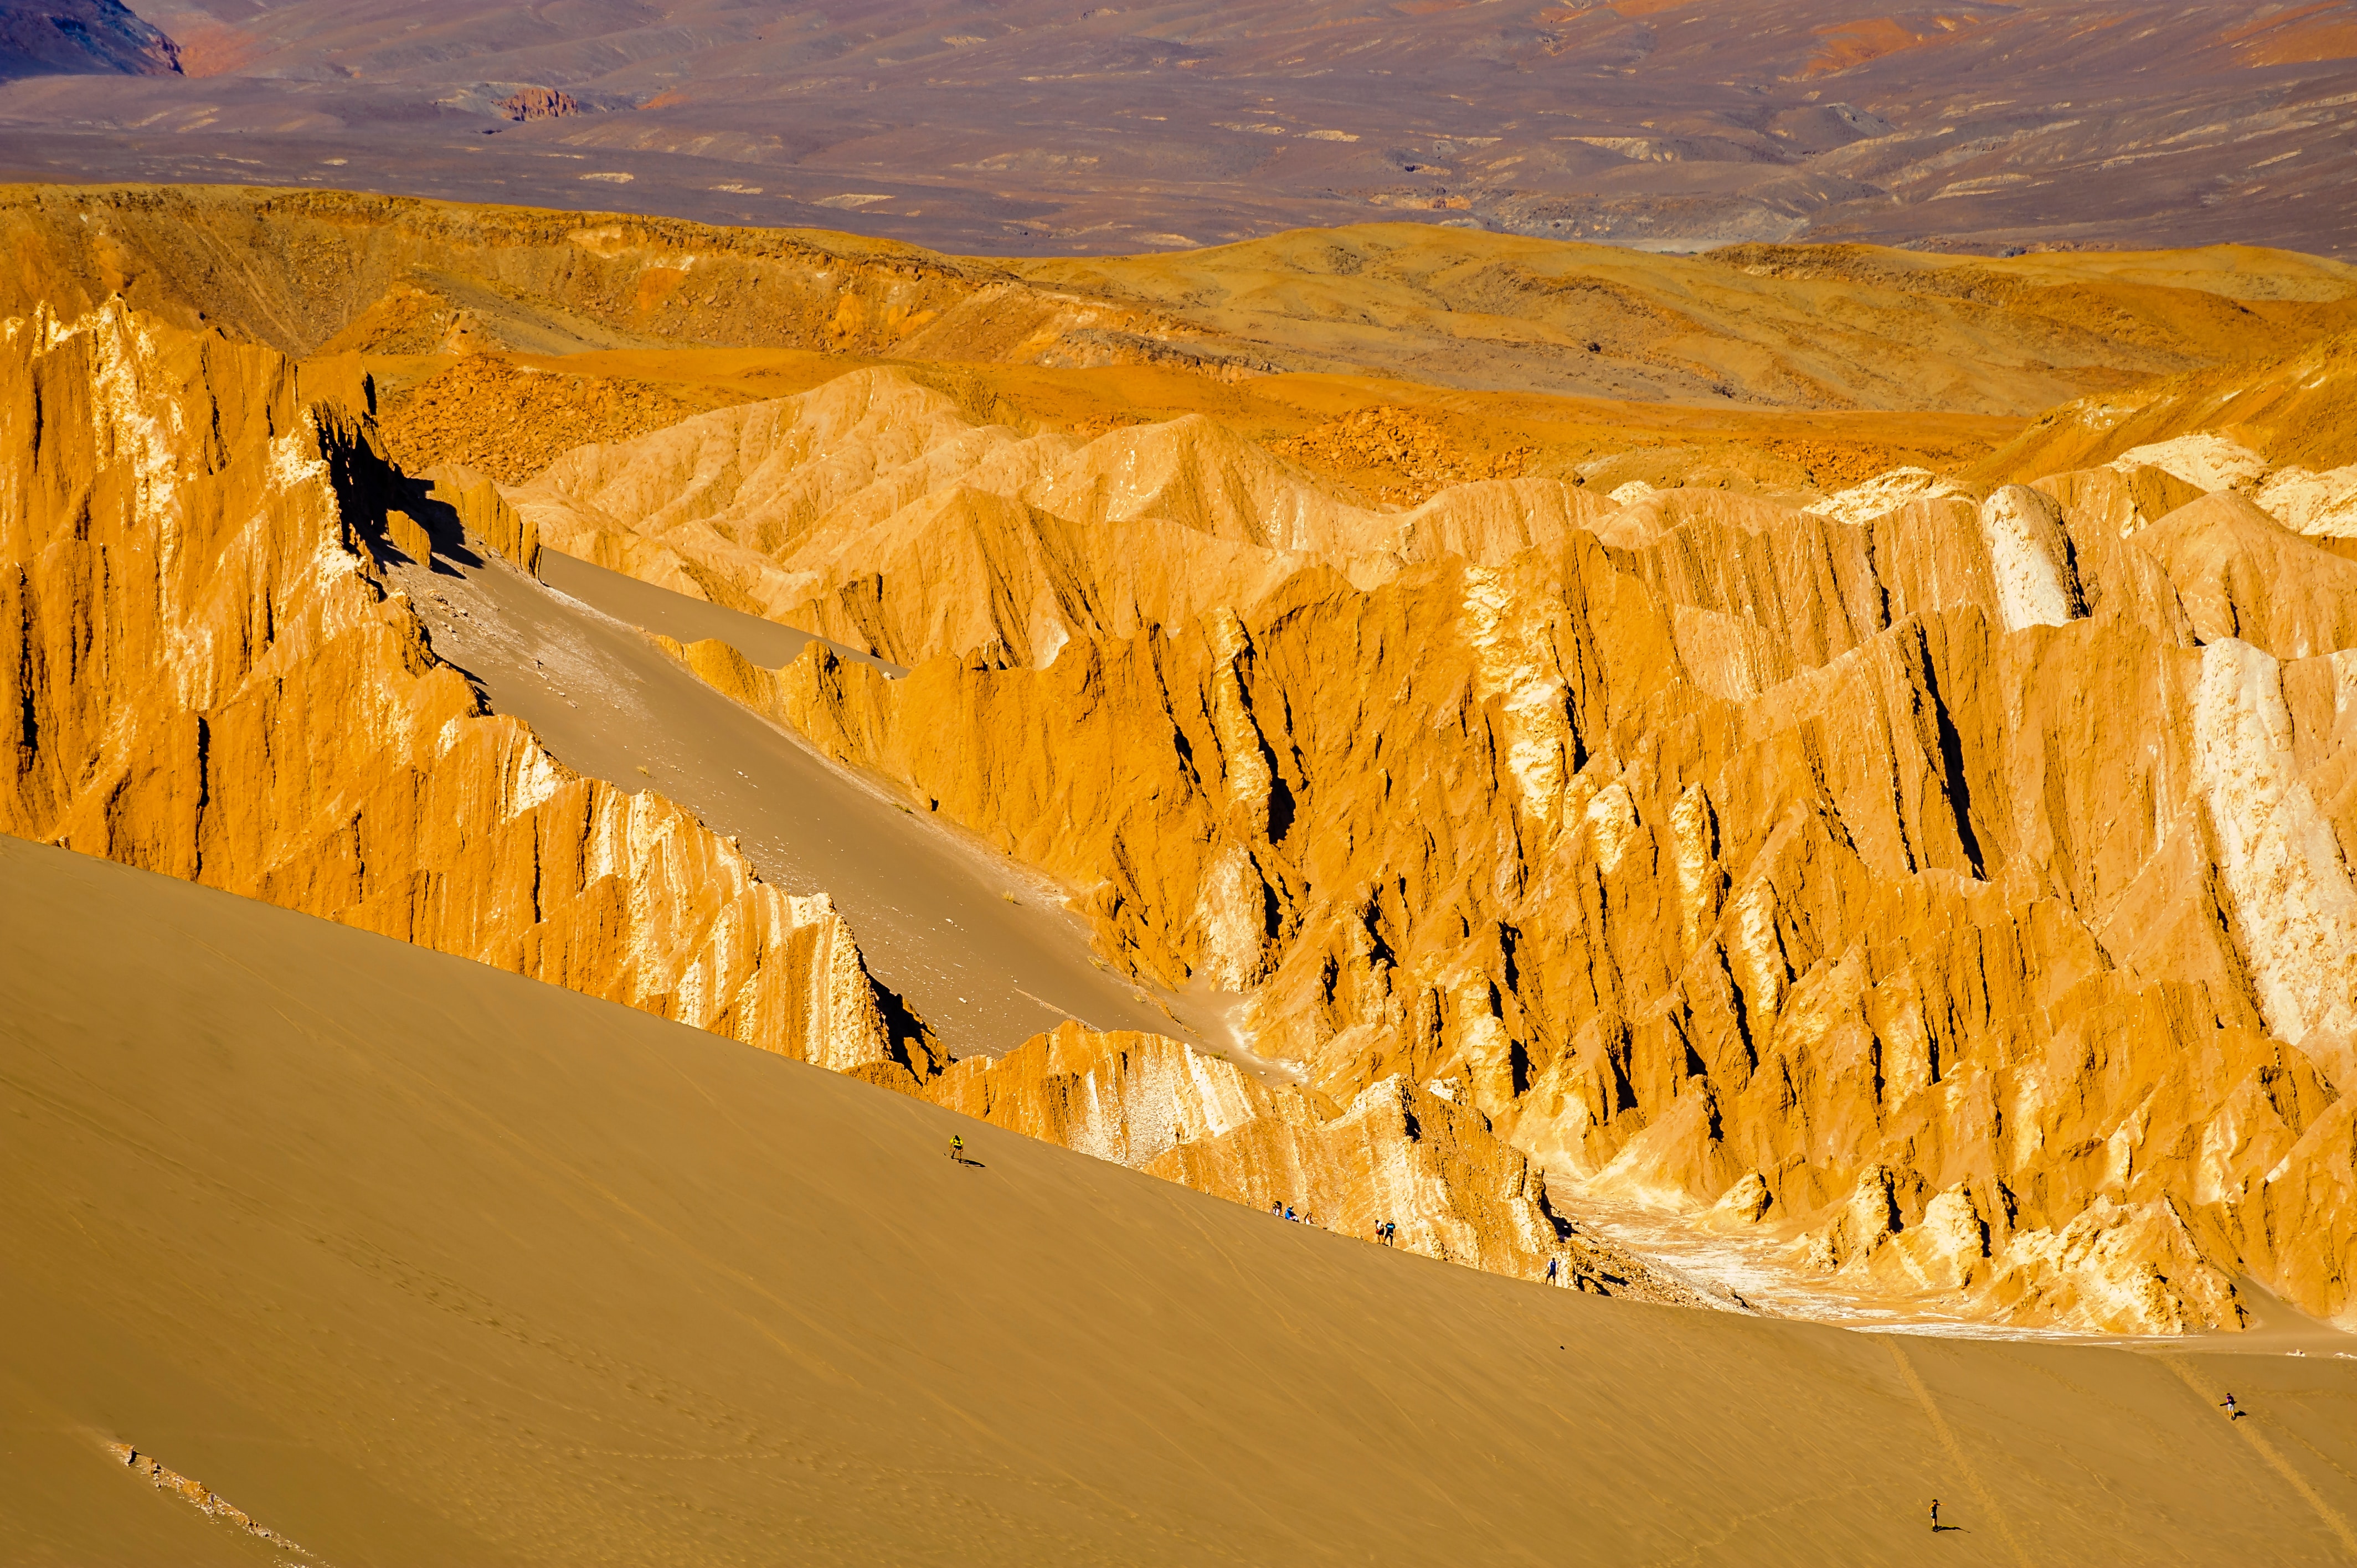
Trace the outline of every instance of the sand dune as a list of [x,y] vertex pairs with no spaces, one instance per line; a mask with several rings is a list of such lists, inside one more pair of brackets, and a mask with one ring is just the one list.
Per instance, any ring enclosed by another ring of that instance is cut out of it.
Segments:
[[[21,1563],[268,1562],[256,1539],[155,1488],[102,1445],[127,1442],[329,1563],[2327,1563],[2356,1552],[2357,1364],[2338,1359],[1904,1339],[1613,1303],[1448,1268],[1269,1219],[639,1013],[287,912],[59,851],[0,839],[0,1097],[7,1103],[0,1307],[0,1556]],[[976,1165],[942,1158],[949,1132],[963,1132]],[[2214,1404],[2229,1388],[2251,1416],[2231,1426]],[[1931,1538],[1924,1509],[1936,1495],[1953,1530]]]

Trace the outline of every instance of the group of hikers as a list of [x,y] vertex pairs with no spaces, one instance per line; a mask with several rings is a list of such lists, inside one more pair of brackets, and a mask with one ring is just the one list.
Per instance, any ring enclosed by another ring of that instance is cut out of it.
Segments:
[[[1274,1201],[1269,1208],[1272,1217],[1291,1222],[1303,1223],[1316,1223],[1306,1211],[1297,1211],[1295,1208],[1281,1201]],[[1395,1245],[1396,1224],[1389,1220],[1375,1222],[1372,1228],[1372,1239],[1383,1245]]]
[[[1372,1229],[1372,1239],[1381,1245],[1396,1246],[1396,1222],[1385,1219],[1375,1222]],[[1295,1208],[1281,1201],[1274,1201],[1270,1208],[1271,1217],[1292,1222],[1314,1223],[1306,1212],[1297,1212]],[[1565,1282],[1560,1258],[1551,1257],[1546,1267],[1545,1281],[1549,1285],[1560,1285]]]

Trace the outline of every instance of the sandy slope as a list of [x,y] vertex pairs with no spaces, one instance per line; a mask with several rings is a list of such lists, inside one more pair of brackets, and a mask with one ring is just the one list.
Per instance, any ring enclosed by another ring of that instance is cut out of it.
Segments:
[[[253,1541],[126,1474],[100,1444],[127,1440],[334,1564],[736,1563],[2328,1563],[2356,1550],[2357,1369],[2335,1360],[1909,1340],[1599,1301],[1440,1266],[1295,1227],[627,1009],[182,883],[15,841],[0,841],[1,1180],[0,1558],[13,1563],[263,1562]],[[2231,1428],[2211,1404],[2229,1386],[2253,1415]],[[1934,1494],[1958,1530],[1930,1539],[1921,1515]],[[955,1129],[980,1160],[962,1170],[940,1155]]]
[[[431,574],[413,565],[394,569],[430,628],[436,651],[480,681],[495,710],[524,719],[560,761],[589,776],[656,789],[739,844],[764,879],[795,893],[826,892],[850,922],[871,971],[957,1054],[1005,1050],[1071,1016],[1098,1027],[1172,1031],[1174,1020],[1127,984],[1092,963],[1081,923],[1063,915],[1038,878],[925,822],[696,680],[633,628],[640,624],[668,634],[733,635],[765,624],[549,554],[555,582],[587,597],[551,590],[487,553],[479,568],[445,557]],[[770,626],[770,654],[791,639],[796,652],[806,635]]]
[[[537,571],[542,579],[563,594],[605,615],[684,643],[715,638],[730,643],[766,668],[790,663],[813,640],[825,640],[794,628],[680,595],[552,550],[543,555]],[[904,669],[845,646],[830,643],[838,657],[873,666],[893,675],[905,674]]]

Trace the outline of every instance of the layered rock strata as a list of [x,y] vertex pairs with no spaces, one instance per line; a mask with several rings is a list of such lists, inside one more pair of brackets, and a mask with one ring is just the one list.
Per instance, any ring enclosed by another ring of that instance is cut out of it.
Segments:
[[528,564],[536,549],[530,529],[484,485],[398,486],[366,445],[359,400],[330,397],[274,352],[172,328],[115,303],[68,323],[42,312],[0,328],[0,622],[9,632],[1,703],[12,741],[0,829],[208,884],[584,991],[835,1069],[912,1087],[934,1067],[920,1046],[891,1037],[849,931],[824,897],[790,898],[759,881],[734,849],[667,800],[570,774],[518,722],[490,713],[463,675],[436,659],[405,599],[387,592],[386,552],[433,553],[436,530],[466,523]]

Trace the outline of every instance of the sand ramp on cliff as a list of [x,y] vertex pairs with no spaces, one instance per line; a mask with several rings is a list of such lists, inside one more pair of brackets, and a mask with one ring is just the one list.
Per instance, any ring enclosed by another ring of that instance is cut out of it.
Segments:
[[[1967,1563],[2012,1560],[1885,1347],[1835,1329],[1629,1305],[1502,1281],[1292,1226],[647,1015],[227,895],[48,848],[0,840],[0,1094],[6,1101],[0,1393],[10,1481],[0,1552],[8,1561],[264,1562],[263,1541],[130,1474],[104,1444],[126,1441],[333,1563],[1544,1562],[1920,1563],[1927,1498],[1944,1498],[1942,1556]],[[2103,1348],[1919,1341],[1908,1362],[2030,1562],[2340,1562],[2341,1543],[2286,1478],[2158,1360]],[[2204,1373],[2233,1387],[2303,1486],[2345,1517],[2357,1455],[2357,1368],[2322,1359],[2243,1357]],[[954,1130],[980,1163],[963,1169],[942,1156]]]
[[[846,916],[868,968],[956,1054],[1004,1051],[1071,1015],[1103,1028],[1178,1029],[1143,993],[1090,961],[1085,933],[1028,874],[958,839],[695,679],[635,628],[643,623],[744,637],[743,618],[557,556],[553,576],[592,602],[540,583],[494,559],[395,568],[394,576],[425,618],[436,650],[479,682],[495,711],[522,719],[559,761],[590,777],[621,780],[676,800],[739,851],[767,884],[802,894],[825,893]],[[779,643],[797,637],[787,628],[767,628]]]

